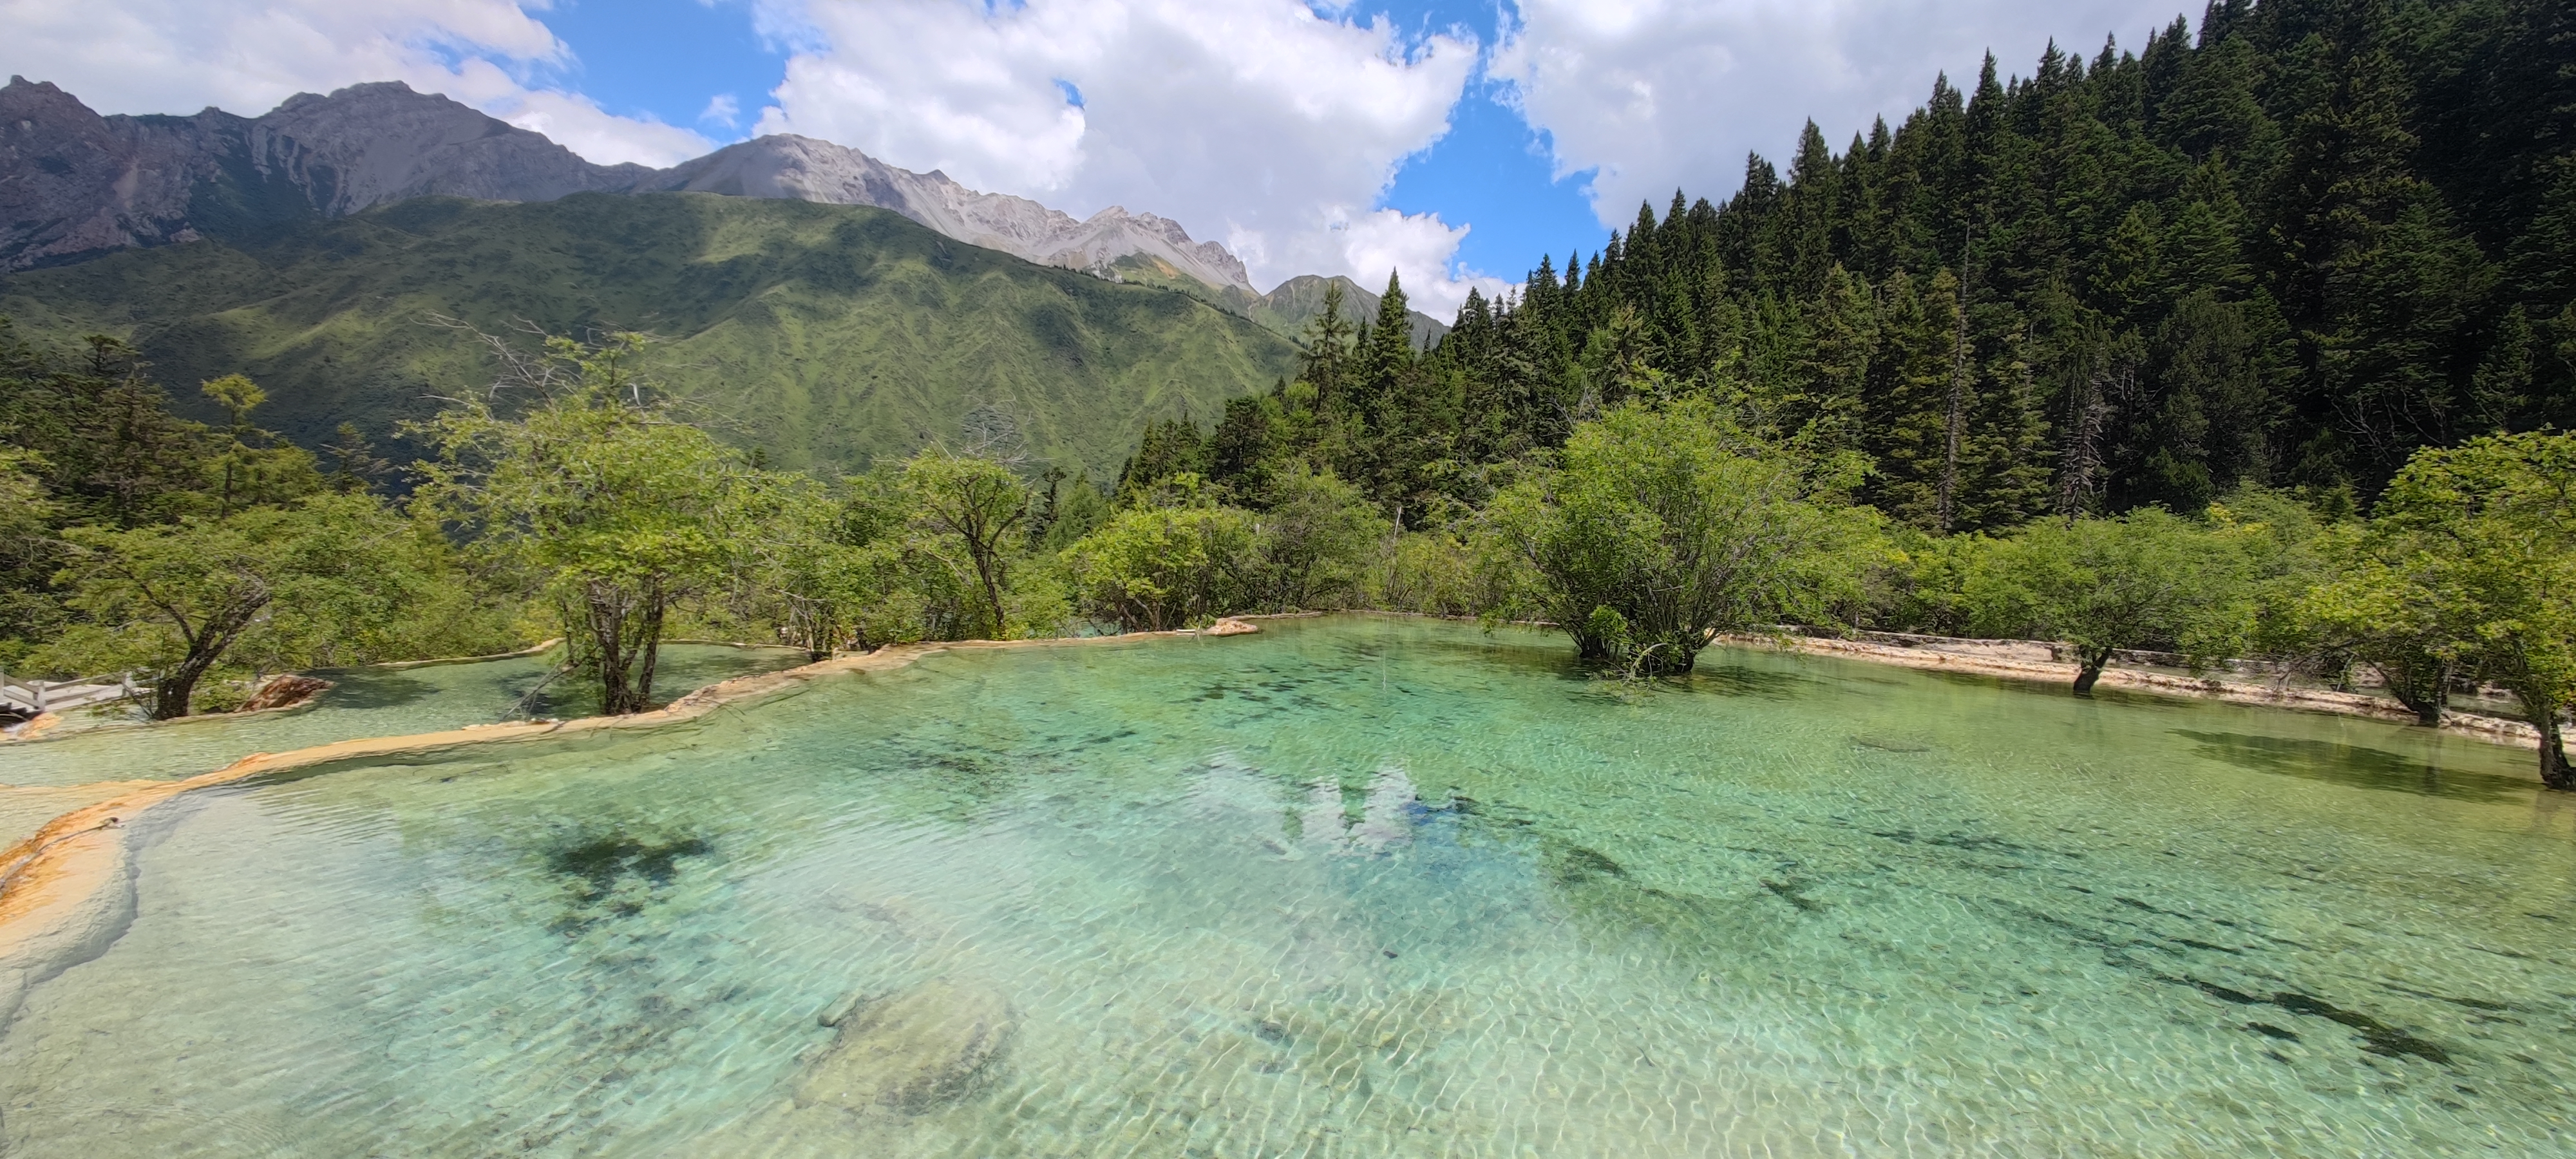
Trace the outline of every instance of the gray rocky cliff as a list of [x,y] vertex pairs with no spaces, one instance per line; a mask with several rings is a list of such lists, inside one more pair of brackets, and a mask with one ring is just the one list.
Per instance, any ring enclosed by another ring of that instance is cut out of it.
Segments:
[[196,238],[187,210],[193,189],[216,172],[218,156],[242,144],[246,121],[211,109],[194,117],[104,118],[51,84],[32,84],[15,77],[0,93],[0,270],[70,261],[129,247],[187,241]]
[[363,84],[325,96],[298,95],[262,117],[245,118],[211,108],[190,117],[100,115],[54,85],[14,77],[0,92],[0,270],[66,263],[125,248],[189,241],[201,232],[312,215],[337,216],[408,196],[443,194],[491,200],[546,200],[579,191],[628,189],[654,172],[640,165],[594,166],[541,135],[516,128],[444,97],[418,93],[399,83]]
[[294,143],[296,159],[311,176],[312,205],[326,215],[339,216],[383,203],[421,195],[444,195],[496,201],[545,201],[584,191],[623,191],[656,172],[636,164],[596,166],[540,134],[518,128],[445,97],[417,93],[398,81],[354,85],[325,96],[298,94],[254,122],[259,131]]
[[1178,223],[1151,214],[1135,215],[1115,206],[1082,221],[1026,198],[970,190],[939,171],[917,173],[888,165],[852,148],[796,135],[771,135],[739,143],[650,176],[634,186],[637,191],[674,190],[873,206],[896,211],[950,238],[1042,263],[1106,274],[1121,258],[1138,255],[1159,259],[1211,287],[1251,288],[1248,274],[1239,259],[1215,242],[1194,242]]

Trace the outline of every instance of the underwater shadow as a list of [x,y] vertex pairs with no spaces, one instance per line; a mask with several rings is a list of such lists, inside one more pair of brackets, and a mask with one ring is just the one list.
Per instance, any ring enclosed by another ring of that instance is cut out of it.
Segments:
[[2484,803],[2507,801],[2527,794],[2531,786],[2512,778],[2444,770],[2420,759],[2378,749],[2331,742],[2178,729],[2173,732],[2194,742],[2197,755],[2256,771],[2354,787]]
[[1615,664],[1588,664],[1570,656],[1543,673],[1565,682],[1583,685],[1587,693],[1604,698],[1630,700],[1651,693],[1745,697],[1779,701],[1793,700],[1831,685],[1827,680],[1801,674],[1773,671],[1749,666],[1701,662],[1689,672],[1654,676],[1630,676]]
[[430,698],[438,691],[431,683],[408,675],[359,669],[320,672],[322,678],[333,681],[334,686],[322,694],[321,704],[329,708],[370,710],[398,707]]
[[1427,658],[1436,661],[1487,665],[1526,673],[1581,676],[1585,671],[1570,645],[1560,645],[1556,642],[1488,636],[1469,639],[1427,634],[1341,642],[1333,650],[1350,672],[1373,671],[1381,661],[1414,661]]
[[1788,699],[1805,690],[1825,686],[1826,681],[1807,675],[1769,670],[1734,664],[1711,664],[1702,662],[1685,675],[1669,678],[1675,686],[1685,690],[1725,696],[1752,696],[1770,699]]

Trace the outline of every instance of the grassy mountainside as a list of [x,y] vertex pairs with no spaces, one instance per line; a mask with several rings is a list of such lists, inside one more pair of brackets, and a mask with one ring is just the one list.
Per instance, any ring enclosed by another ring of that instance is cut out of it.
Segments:
[[1228,397],[1263,388],[1294,368],[1295,346],[1272,331],[1177,292],[1110,282],[953,242],[887,210],[696,194],[582,195],[547,203],[503,204],[425,197],[331,222],[307,222],[11,276],[0,283],[0,308],[31,339],[61,341],[100,331],[134,340],[188,407],[197,381],[240,370],[270,392],[259,421],[311,446],[347,420],[381,441],[400,420],[432,413],[438,397],[489,384],[495,366],[471,336],[433,321],[440,314],[498,333],[524,321],[555,333],[610,326],[657,333],[654,374],[724,419],[728,438],[765,449],[777,465],[834,471],[957,436],[968,415],[988,406],[1016,418],[1036,459],[1113,474],[1147,421],[1184,414],[1212,422]]
[[[1237,287],[1213,288],[1158,259],[1132,254],[1113,264],[1113,270],[1126,282],[1178,291],[1252,320],[1275,333],[1303,342],[1311,323],[1322,314],[1326,287],[1337,282],[1344,290],[1343,315],[1356,323],[1369,321],[1377,312],[1380,295],[1345,276],[1296,275],[1264,295],[1254,295]],[[1448,324],[1418,311],[1409,311],[1412,344],[1418,349],[1428,349],[1451,329]]]

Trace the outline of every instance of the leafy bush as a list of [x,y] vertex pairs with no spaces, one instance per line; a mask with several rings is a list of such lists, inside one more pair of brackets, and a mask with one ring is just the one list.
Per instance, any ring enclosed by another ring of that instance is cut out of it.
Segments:
[[1839,473],[1819,476],[1779,447],[1739,431],[1704,399],[1686,398],[1658,408],[1630,402],[1578,427],[1555,463],[1498,494],[1489,512],[1501,546],[1528,567],[1527,607],[1573,636],[1583,659],[1623,663],[1642,673],[1686,672],[1716,633],[1786,620],[1814,621],[1838,602],[1857,599],[1862,568],[1877,553],[1874,516],[1837,498],[1850,481]]
[[1255,518],[1257,557],[1248,569],[1253,578],[1253,600],[1266,609],[1281,611],[1333,609],[1366,605],[1368,579],[1386,549],[1391,525],[1362,494],[1359,488],[1328,473],[1294,470],[1282,474],[1270,485],[1271,506]]
[[1260,585],[1259,531],[1253,514],[1238,508],[1202,505],[1134,507],[1119,512],[1065,554],[1075,600],[1087,614],[1119,623],[1124,629],[1158,631],[1184,627],[1248,605]]
[[2073,688],[2080,695],[2089,694],[2114,650],[2150,647],[2172,648],[2198,658],[2224,657],[2245,637],[2244,559],[2235,546],[2208,530],[2157,508],[2145,508],[2120,517],[2040,522],[1992,544],[1968,574],[1965,591],[1973,628],[1984,635],[2065,640],[2078,648],[2080,669]]

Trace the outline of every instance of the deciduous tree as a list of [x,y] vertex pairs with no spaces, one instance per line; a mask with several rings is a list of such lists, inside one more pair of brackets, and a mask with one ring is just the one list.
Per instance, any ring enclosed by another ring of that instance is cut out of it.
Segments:
[[1642,674],[1686,673],[1717,633],[1771,623],[1819,618],[1832,603],[1857,591],[1860,568],[1874,538],[1872,516],[1839,500],[1857,464],[1844,463],[1821,479],[1780,449],[1744,433],[1703,399],[1687,398],[1659,408],[1631,402],[1577,427],[1557,462],[1498,495],[1489,514],[1501,545],[1528,570],[1530,609],[1572,635],[1584,660],[1621,663]]
[[[735,559],[739,518],[751,469],[742,458],[649,391],[636,365],[647,339],[626,332],[597,343],[550,337],[542,354],[515,362],[515,374],[494,394],[467,398],[416,429],[439,453],[419,468],[423,482],[416,501],[472,539],[488,560],[523,577],[533,592],[558,607],[579,662],[596,669],[603,683],[602,712],[626,715],[649,707],[665,618],[675,602],[717,580]],[[537,396],[515,417],[495,405],[517,393]]]

